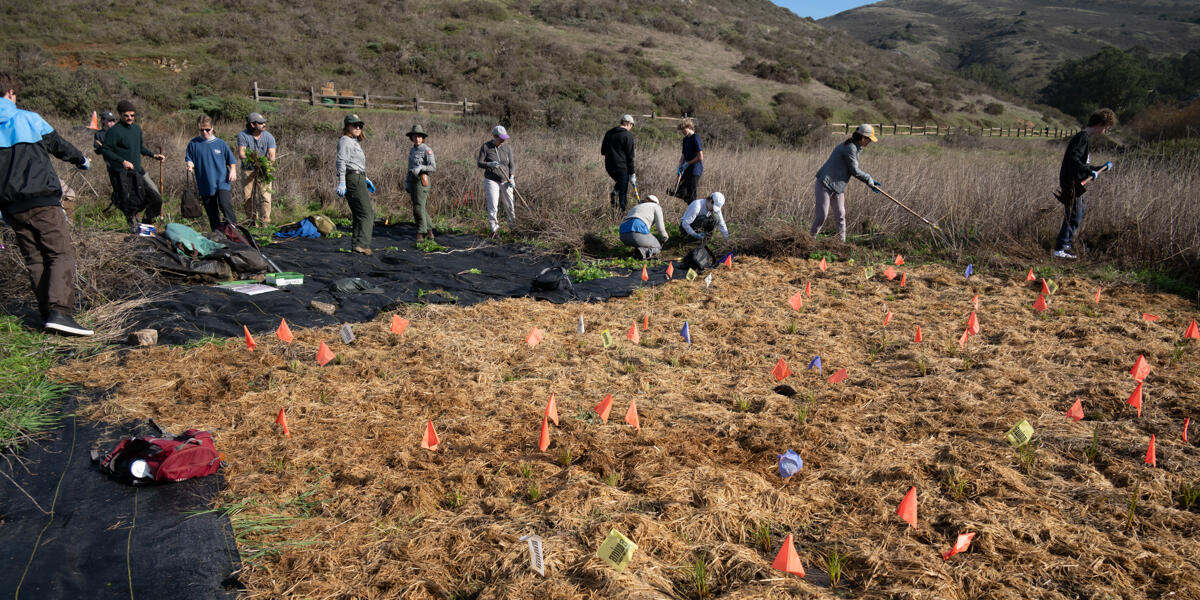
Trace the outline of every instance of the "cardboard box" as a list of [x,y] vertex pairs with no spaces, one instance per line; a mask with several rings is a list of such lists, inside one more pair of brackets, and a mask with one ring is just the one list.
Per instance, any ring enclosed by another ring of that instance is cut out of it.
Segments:
[[302,285],[304,282],[304,277],[302,273],[296,272],[280,272],[276,273],[270,273],[266,274],[266,284],[278,287],[282,287],[290,285]]

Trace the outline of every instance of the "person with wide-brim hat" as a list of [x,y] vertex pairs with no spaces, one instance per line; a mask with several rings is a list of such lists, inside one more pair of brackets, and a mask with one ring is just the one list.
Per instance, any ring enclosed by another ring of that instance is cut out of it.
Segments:
[[373,230],[374,213],[369,194],[375,192],[375,187],[365,173],[366,166],[365,155],[360,144],[365,138],[363,121],[356,113],[344,116],[344,125],[342,135],[338,140],[336,166],[338,181],[336,192],[339,197],[346,197],[352,216],[352,248],[354,252],[367,255],[373,254],[370,248]]
[[414,220],[417,230],[416,238],[417,242],[434,239],[432,224],[427,211],[427,202],[431,185],[429,174],[436,172],[436,159],[433,151],[425,142],[428,135],[419,124],[414,124],[407,135],[413,144],[408,157],[407,173],[405,177],[405,190],[409,193],[412,204]]

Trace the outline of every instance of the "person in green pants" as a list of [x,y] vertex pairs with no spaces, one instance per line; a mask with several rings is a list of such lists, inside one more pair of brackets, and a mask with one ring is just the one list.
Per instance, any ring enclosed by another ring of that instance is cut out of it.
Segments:
[[425,142],[427,135],[420,125],[414,124],[407,135],[414,144],[409,153],[405,186],[412,202],[414,219],[417,228],[416,241],[433,240],[434,236],[430,219],[426,209],[426,205],[430,190],[430,179],[428,174],[436,172],[436,159],[433,151]]
[[365,156],[359,143],[365,139],[363,122],[356,113],[345,116],[342,136],[338,139],[336,166],[338,181],[336,192],[339,197],[346,197],[352,216],[352,247],[354,252],[366,255],[372,255],[370,247],[373,229],[374,211],[368,192],[373,193],[376,188],[365,174]]

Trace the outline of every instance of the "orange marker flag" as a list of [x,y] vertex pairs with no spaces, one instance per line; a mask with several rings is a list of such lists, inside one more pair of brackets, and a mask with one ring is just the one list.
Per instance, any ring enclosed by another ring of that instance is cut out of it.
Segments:
[[772,568],[783,572],[801,577],[806,576],[800,559],[794,547],[793,535],[789,533],[786,537],[780,550],[772,563]]
[[896,266],[904,265],[905,263],[904,259],[903,259],[902,255],[898,254],[897,255],[894,262]]
[[1193,319],[1188,327],[1185,331],[1183,335],[1184,339],[1200,339],[1200,328],[1198,328],[1196,320]]
[[643,325],[642,330],[647,332],[648,328],[648,314],[644,314]]
[[542,341],[543,336],[543,332],[534,326],[529,333],[525,341],[532,348]]
[[1156,468],[1155,434],[1151,434],[1149,445],[1144,459],[1144,463]]
[[1026,281],[1034,281],[1037,279],[1036,278],[1031,267],[1028,272],[1026,277]]
[[916,329],[916,333],[914,339],[914,343],[921,343],[923,340],[923,338],[920,326],[918,325]]
[[943,559],[945,560],[961,552],[966,551],[969,547],[971,542],[975,536],[974,532],[964,534],[960,534],[951,550],[943,554]]
[[728,253],[724,259],[721,264],[728,268],[732,268],[732,253]]
[[427,420],[427,425],[419,447],[428,449],[432,451],[436,451],[440,441],[437,435],[431,420]]
[[972,311],[969,316],[967,324],[967,328],[972,335],[978,335],[980,331],[980,327],[978,321],[975,311]]
[[546,407],[544,416],[553,422],[557,427],[559,424],[559,417],[555,397],[553,393],[550,396],[548,403]]
[[976,295],[974,295],[971,301],[975,310],[978,310],[979,298],[977,293]]
[[810,298],[811,298],[811,280],[810,280],[806,282],[806,286],[804,291],[805,297]]
[[636,322],[634,322],[629,329],[627,333],[627,338],[635,344],[640,344],[640,334],[637,327]]
[[1143,319],[1152,322],[1156,322],[1159,320],[1159,316],[1147,313],[1143,313],[1142,316]]
[[594,409],[594,410],[599,416],[603,423],[606,424],[612,407],[613,401],[611,394],[607,394],[604,398]]
[[544,416],[539,436],[538,447],[540,451],[544,452],[550,446],[550,439],[547,420]]
[[1073,405],[1065,413],[1066,417],[1076,422],[1081,420],[1085,417],[1082,407],[1080,399],[1077,399]]
[[1103,288],[1098,287],[1094,297],[1094,301],[1095,303],[1099,303],[1101,294],[1101,289]]
[[317,361],[320,366],[324,366],[329,362],[334,359],[335,356],[331,349],[327,346],[323,340],[322,340],[319,347],[316,358]]
[[841,368],[830,377],[829,380],[830,383],[835,384],[845,380],[848,376],[848,372],[845,368]]
[[792,310],[798,311],[803,308],[803,292],[797,291],[788,301],[789,306],[794,309]]
[[287,343],[290,343],[295,339],[285,319],[281,318],[281,322],[276,332],[278,338]]
[[635,400],[631,400],[630,405],[625,415],[624,422],[634,427],[639,433],[641,431],[639,418],[638,415]]
[[1184,419],[1182,434],[1182,438],[1185,443],[1188,442],[1188,430],[1190,422],[1190,417]]
[[256,343],[245,325],[243,325],[244,330],[245,342],[248,350],[252,351],[256,348]]
[[390,327],[390,332],[400,336],[403,333],[409,324],[408,320],[403,318],[398,315],[394,315]]
[[1039,295],[1039,298],[1035,302],[1033,306],[1037,311],[1042,312],[1046,310],[1047,308],[1044,295]]
[[1139,355],[1138,359],[1135,361],[1135,365],[1131,369],[1131,373],[1136,381],[1143,381],[1149,373],[1151,369],[1149,363],[1145,360],[1143,355]]
[[284,407],[281,407],[278,412],[277,417],[275,423],[280,425],[286,437],[290,438],[290,431],[288,425]]
[[883,322],[883,327],[885,327],[889,324],[891,319],[893,315],[892,311],[888,310],[885,315]]
[[1136,408],[1137,410],[1137,416],[1140,417],[1141,415],[1143,403],[1143,382],[1139,381],[1135,389],[1131,394],[1126,403]]
[[94,131],[99,131],[101,128],[99,124],[97,111],[96,113],[95,109],[92,114],[89,126],[87,128]]
[[969,338],[970,333],[969,329],[965,329],[961,337],[959,338],[958,342],[960,346],[960,350],[965,350],[965,345]]
[[674,278],[673,277],[674,270],[673,265],[673,261],[669,261],[668,267],[667,267],[666,271],[666,275],[668,279]]
[[914,528],[916,528],[918,520],[917,515],[917,492],[915,486],[911,486],[899,505],[897,509],[897,514]]
[[901,276],[901,281],[900,286],[905,288],[906,284],[906,273],[902,273]]
[[777,382],[781,381],[792,374],[784,359],[781,357],[771,371],[771,373],[775,378]]
[[897,275],[897,273],[892,266],[889,266],[884,270],[883,275],[889,280],[894,280]]
[[643,282],[648,281],[649,277],[647,272],[647,268],[644,264],[641,273],[641,279]]
[[1042,294],[1045,295],[1050,295],[1050,291],[1046,280],[1043,276],[1042,281]]
[[826,259],[823,256],[818,266],[822,272],[826,271],[827,267]]

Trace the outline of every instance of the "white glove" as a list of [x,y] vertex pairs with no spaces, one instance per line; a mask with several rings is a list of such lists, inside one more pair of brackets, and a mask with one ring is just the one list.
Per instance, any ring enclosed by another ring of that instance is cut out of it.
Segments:
[[634,174],[630,176],[630,184],[635,187],[637,187],[637,179],[636,174]]
[[85,160],[84,160],[83,164],[78,167],[81,170],[88,170],[90,167],[90,160],[89,158],[85,156]]

